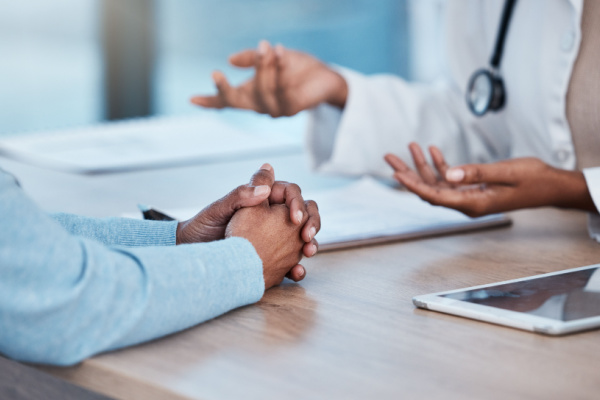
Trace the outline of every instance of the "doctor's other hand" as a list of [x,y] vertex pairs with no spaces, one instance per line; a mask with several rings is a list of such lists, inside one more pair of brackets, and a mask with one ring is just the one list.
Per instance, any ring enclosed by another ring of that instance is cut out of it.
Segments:
[[285,48],[281,45],[271,46],[269,42],[262,40],[256,49],[248,49],[232,55],[229,60],[232,65],[243,68],[254,68],[255,74],[252,78],[237,87],[231,86],[223,73],[219,71],[214,72],[212,77],[215,83],[218,93],[214,95],[196,96],[191,99],[192,103],[203,107],[220,109],[228,107],[253,110],[274,117],[291,116],[301,111],[312,108],[322,103],[327,103],[341,108],[345,106],[348,90],[347,83],[342,76],[311,55],[301,52]]
[[395,171],[394,177],[409,190],[431,204],[452,208],[472,217],[526,208],[550,206],[596,211],[582,172],[557,169],[536,158],[521,158],[486,164],[472,164],[451,168],[447,164],[440,150],[434,146],[429,148],[435,169],[429,165],[419,145],[411,143],[409,147],[416,168],[415,172],[397,156],[390,154],[386,155],[385,159]]
[[[190,219],[179,223],[176,234],[176,244],[207,242],[224,239],[227,226],[234,215],[243,208],[256,206],[265,202],[269,204],[285,204],[289,214],[289,220],[300,228],[300,235],[304,242],[303,252],[305,256],[312,257],[317,253],[318,245],[314,238],[321,226],[320,217],[316,203],[310,200],[305,202],[298,185],[283,181],[275,181],[274,168],[269,164],[264,164],[251,178],[249,184],[239,186],[222,198],[212,203]],[[289,278],[294,279],[298,274],[292,274]]]

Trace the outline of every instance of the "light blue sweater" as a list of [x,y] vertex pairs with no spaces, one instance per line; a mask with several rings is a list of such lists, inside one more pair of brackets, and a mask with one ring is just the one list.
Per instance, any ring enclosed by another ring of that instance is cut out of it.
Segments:
[[113,218],[99,219],[62,214],[51,216],[40,210],[24,193],[12,176],[0,169],[0,354],[23,361],[61,365],[72,365],[94,354],[154,339],[195,325],[238,307],[259,301],[264,291],[262,263],[251,243],[239,237],[208,243],[175,246],[176,223]]

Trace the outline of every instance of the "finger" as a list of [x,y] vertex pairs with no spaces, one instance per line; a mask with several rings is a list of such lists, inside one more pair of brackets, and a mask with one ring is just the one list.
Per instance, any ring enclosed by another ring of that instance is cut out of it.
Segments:
[[252,207],[258,205],[269,198],[269,194],[271,194],[271,187],[268,185],[261,185],[257,186],[249,185],[243,185],[237,187],[221,200],[226,202],[229,207],[232,211],[236,211],[243,207]]
[[209,96],[195,96],[190,99],[191,103],[202,107],[209,108],[223,109],[226,105],[222,96],[218,95],[213,95]]
[[272,189],[275,180],[274,171],[273,167],[270,164],[266,163],[261,166],[259,170],[254,173],[250,180],[250,185],[255,187],[265,185]]
[[247,49],[234,54],[229,57],[229,63],[237,67],[246,68],[255,66],[256,57],[257,53],[255,49]]
[[277,63],[282,66],[285,59],[284,58],[286,54],[286,50],[284,46],[282,44],[278,43],[275,47],[274,49],[276,57],[277,57]]
[[512,186],[518,184],[517,179],[513,171],[507,163],[498,162],[500,163],[484,164],[472,164],[451,168],[447,171],[445,176],[447,181],[457,183],[471,184],[480,183],[494,183]]
[[399,161],[403,163],[406,168],[407,169],[399,169],[395,171],[394,178],[401,184],[403,184],[403,181],[398,177],[405,177],[406,179],[410,179],[416,182],[424,183],[428,185],[431,185],[426,183],[425,183],[420,175],[416,172],[411,169],[398,158]]
[[449,206],[449,204],[460,201],[456,197],[461,195],[461,192],[444,189],[441,189],[428,184],[422,180],[408,174],[402,173],[395,173],[394,177],[410,191],[416,194],[424,200],[434,205],[440,205]]
[[431,184],[435,184],[437,181],[437,177],[434,171],[431,167],[427,161],[423,152],[421,148],[417,143],[414,142],[409,145],[409,149],[411,153],[415,166],[417,170],[425,182]]
[[272,186],[271,193],[269,197],[270,204],[286,204],[290,210],[290,218],[293,223],[297,225],[301,224],[308,215],[300,187],[297,185],[292,183],[281,181],[277,181]]
[[314,239],[304,244],[302,249],[304,256],[309,257],[313,257],[318,251],[318,242]]
[[[279,107],[280,114],[284,116],[292,116],[298,113],[299,110],[294,107],[291,99],[290,98],[290,93],[288,89],[288,83],[285,78],[285,70],[286,72],[289,57],[287,57],[288,52],[281,44],[277,44],[274,48],[275,57],[276,81],[275,97]],[[294,96],[298,94],[295,92]]]
[[308,219],[304,226],[302,230],[301,236],[303,240],[307,243],[311,242],[320,230],[321,226],[321,220],[319,212],[317,203],[311,200],[305,202],[305,207],[308,214]]
[[304,267],[300,264],[298,264],[293,267],[290,270],[286,275],[287,278],[297,282],[301,281],[306,275],[306,271]]
[[435,146],[430,146],[429,149],[433,162],[441,178],[444,179],[449,168],[448,164],[446,162],[442,152]]
[[417,180],[404,174],[395,174],[395,176],[407,189],[416,194],[421,198],[433,205],[446,207],[458,210],[471,217],[480,216],[489,213],[490,205],[494,200],[490,194],[494,194],[490,190],[483,187],[479,189],[472,189],[464,190],[449,188],[437,188]]
[[386,154],[384,157],[385,161],[396,171],[401,172],[405,172],[410,170],[410,169],[407,164],[403,161],[397,156],[393,154]]
[[248,184],[239,186],[223,197],[207,207],[198,214],[209,221],[214,224],[227,224],[236,211],[244,207],[251,207],[256,206],[262,203],[268,204],[268,198],[270,194],[271,187],[268,185],[253,186]]
[[229,107],[236,107],[235,102],[235,90],[229,83],[226,77],[221,71],[216,71],[212,73],[212,78],[218,91],[217,96],[221,99],[222,107],[220,108]]
[[278,74],[275,52],[268,42],[264,40],[260,42],[256,60],[256,80],[255,93],[257,101],[264,109],[264,111],[273,117],[280,117],[279,106],[276,93],[277,87],[277,72]]

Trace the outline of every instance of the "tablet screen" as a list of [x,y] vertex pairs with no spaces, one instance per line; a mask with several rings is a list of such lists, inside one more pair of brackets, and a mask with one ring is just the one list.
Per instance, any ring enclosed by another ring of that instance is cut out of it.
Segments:
[[513,311],[530,314],[562,321],[571,321],[579,319],[600,316],[600,272],[598,267],[590,268],[543,277],[533,278],[515,282],[488,286],[488,287],[441,295],[442,297]]

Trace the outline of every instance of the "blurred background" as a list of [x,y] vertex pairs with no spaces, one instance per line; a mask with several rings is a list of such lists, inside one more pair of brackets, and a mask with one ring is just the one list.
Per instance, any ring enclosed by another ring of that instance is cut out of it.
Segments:
[[261,38],[312,53],[324,61],[341,65],[366,73],[393,73],[410,80],[430,81],[444,71],[441,37],[444,0],[62,0],[0,0],[0,136],[92,124],[104,121],[156,115],[183,115],[198,112],[187,100],[193,95],[215,91],[210,76],[214,69],[223,70],[235,84],[241,82],[252,73],[227,66],[227,55],[245,48],[255,47]]

